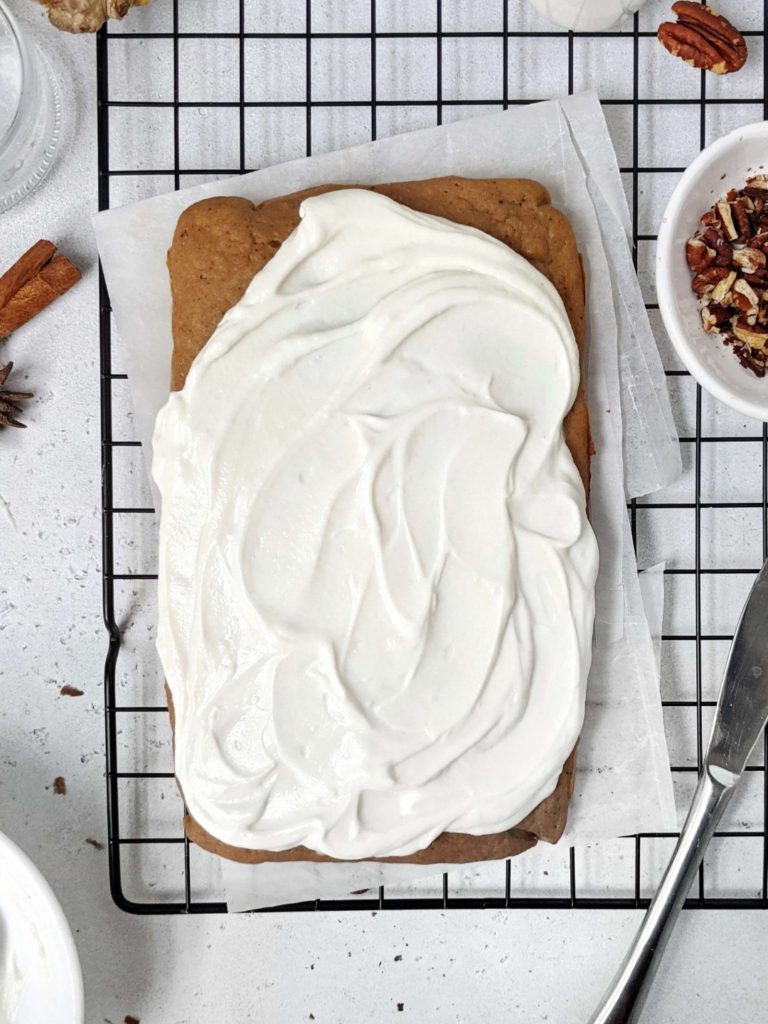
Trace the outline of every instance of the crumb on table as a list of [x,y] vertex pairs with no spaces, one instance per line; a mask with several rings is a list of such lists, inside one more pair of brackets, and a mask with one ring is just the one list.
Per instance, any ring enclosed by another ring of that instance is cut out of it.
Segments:
[[61,687],[60,692],[60,696],[79,697],[84,695],[85,692],[69,684],[66,684]]

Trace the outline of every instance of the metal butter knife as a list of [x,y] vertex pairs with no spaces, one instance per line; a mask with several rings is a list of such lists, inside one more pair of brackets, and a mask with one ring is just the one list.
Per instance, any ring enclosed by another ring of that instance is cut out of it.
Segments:
[[743,773],[752,750],[768,722],[768,566],[766,562],[753,585],[736,629],[725,671],[712,732],[699,783],[672,859],[629,951],[589,1024],[631,1024],[639,1019],[648,991],[673,927],[708,844]]

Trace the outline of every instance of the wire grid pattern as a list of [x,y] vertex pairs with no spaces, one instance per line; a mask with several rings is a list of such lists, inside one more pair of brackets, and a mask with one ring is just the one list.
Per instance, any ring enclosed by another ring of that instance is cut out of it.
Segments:
[[[632,214],[636,262],[668,377],[683,448],[685,476],[667,491],[630,503],[632,529],[641,565],[665,559],[666,604],[662,651],[662,696],[679,807],[687,807],[699,771],[724,661],[742,600],[768,551],[768,431],[715,404],[678,364],[660,323],[652,279],[656,226],[672,186],[699,148],[732,127],[766,117],[768,0],[747,14],[736,0],[719,5],[745,31],[751,58],[741,74],[718,80],[668,57],[655,39],[656,25],[667,16],[667,4],[654,0],[616,31],[593,34],[560,31],[521,0],[289,0],[171,1],[137,13],[97,37],[99,209],[316,152],[590,87],[598,89],[616,146]],[[131,439],[131,407],[107,292],[101,279],[101,319],[104,618],[110,637],[105,669],[107,782],[111,890],[117,905],[136,913],[224,912],[217,861],[183,837],[160,668],[154,651],[156,523],[139,443]],[[394,909],[480,907],[646,907],[677,837],[672,833],[633,836],[576,852],[539,847],[526,856],[399,889],[370,891],[276,909]],[[768,904],[768,740],[755,752],[745,781],[710,849],[688,902],[689,907],[767,908]]]

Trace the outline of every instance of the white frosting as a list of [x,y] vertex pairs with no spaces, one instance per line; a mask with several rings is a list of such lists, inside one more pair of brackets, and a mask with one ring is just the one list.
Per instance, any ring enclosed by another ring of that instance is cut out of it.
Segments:
[[602,31],[616,26],[626,15],[635,13],[647,0],[531,0],[534,7],[544,15],[563,27],[578,31]]
[[490,834],[515,825],[551,791],[580,731],[591,648],[597,552],[580,479],[562,435],[562,420],[577,394],[578,350],[562,303],[554,287],[524,259],[482,232],[420,214],[367,191],[344,190],[305,200],[300,224],[225,317],[191,367],[184,389],[173,395],[156,420],[153,472],[162,495],[158,646],[176,709],[176,771],[192,814],[212,835],[239,847],[278,850],[301,844],[339,859],[413,853],[444,831]]

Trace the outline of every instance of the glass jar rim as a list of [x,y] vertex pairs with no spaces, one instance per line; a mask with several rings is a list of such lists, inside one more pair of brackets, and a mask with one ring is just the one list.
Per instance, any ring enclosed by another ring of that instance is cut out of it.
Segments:
[[15,44],[19,57],[21,76],[21,86],[14,113],[4,132],[0,136],[0,150],[2,150],[5,143],[12,135],[20,114],[25,85],[28,75],[28,59],[26,47],[20,29],[16,20],[4,0],[0,0],[0,21],[4,21]]

